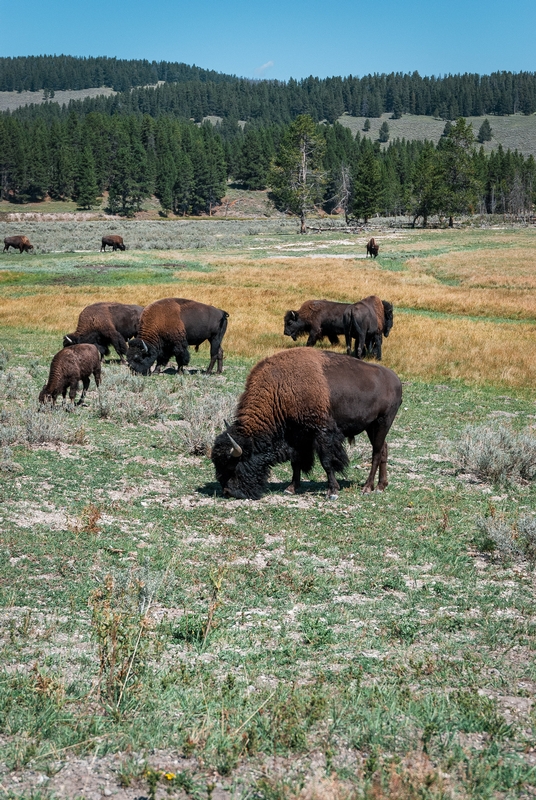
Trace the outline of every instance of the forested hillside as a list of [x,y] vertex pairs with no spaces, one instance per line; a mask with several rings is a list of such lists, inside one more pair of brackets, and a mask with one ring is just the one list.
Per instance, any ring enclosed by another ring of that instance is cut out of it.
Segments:
[[[398,73],[324,78],[309,77],[301,80],[277,81],[244,79],[178,63],[118,60],[111,58],[77,58],[66,56],[0,58],[0,91],[45,90],[49,93],[58,90],[108,86],[121,93],[114,98],[97,98],[73,104],[76,113],[148,113],[152,115],[167,114],[198,121],[209,115],[266,123],[285,123],[306,112],[315,120],[333,122],[344,112],[354,116],[378,117],[383,113],[428,115],[450,119],[462,116],[500,115],[518,113],[530,114],[536,112],[536,73],[497,72],[486,76],[471,74],[423,77],[416,72],[409,74]],[[48,114],[60,114],[62,110],[50,108]],[[43,112],[24,109],[24,115]],[[148,88],[164,80],[164,85]]]

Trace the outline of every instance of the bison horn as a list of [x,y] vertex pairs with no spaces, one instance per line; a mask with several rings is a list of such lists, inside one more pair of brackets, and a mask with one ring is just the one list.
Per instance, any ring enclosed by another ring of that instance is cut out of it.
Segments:
[[141,341],[145,352],[148,352],[148,349],[146,344],[142,338]]
[[67,336],[65,336],[65,340],[71,344],[72,344],[72,340]]
[[235,440],[231,437],[229,433],[227,431],[227,436],[228,436],[230,440],[232,445],[232,449],[230,455],[235,458],[240,458],[242,454],[242,449]]

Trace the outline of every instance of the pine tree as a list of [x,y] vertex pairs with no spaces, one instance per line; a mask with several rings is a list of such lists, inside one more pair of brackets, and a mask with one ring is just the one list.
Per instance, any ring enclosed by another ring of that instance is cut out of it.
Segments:
[[492,129],[489,122],[487,118],[486,118],[481,125],[477,136],[477,140],[479,143],[483,143],[487,141],[491,141],[492,137]]
[[365,145],[363,153],[358,162],[354,179],[353,200],[353,211],[357,218],[363,218],[366,223],[370,217],[380,210],[382,201],[382,180],[380,164],[372,145],[365,140]]
[[92,206],[97,205],[98,188],[96,179],[95,164],[90,148],[86,146],[80,155],[78,165],[78,171],[76,185],[76,194],[75,198],[80,208],[90,209]]
[[441,139],[438,145],[439,165],[439,173],[441,177],[441,208],[449,218],[449,226],[453,227],[453,215],[457,213],[472,212],[478,195],[478,188],[475,174],[473,158],[474,152],[474,134],[471,125],[461,116],[451,127],[446,137]]
[[426,141],[421,153],[414,165],[412,179],[412,188],[411,209],[413,216],[413,227],[420,216],[423,220],[423,229],[427,226],[428,217],[439,209],[441,203],[439,165],[437,153],[432,143]]
[[320,168],[325,145],[323,137],[310,115],[300,115],[290,125],[284,135],[270,171],[269,182],[276,207],[287,210],[300,217],[300,233],[306,233],[305,219],[307,214],[321,198],[321,188],[324,178]]
[[389,127],[387,121],[384,121],[380,127],[379,132],[378,140],[382,143],[386,143],[389,139]]
[[364,122],[363,129],[364,132],[368,132],[369,131],[371,126],[370,119],[367,117]]

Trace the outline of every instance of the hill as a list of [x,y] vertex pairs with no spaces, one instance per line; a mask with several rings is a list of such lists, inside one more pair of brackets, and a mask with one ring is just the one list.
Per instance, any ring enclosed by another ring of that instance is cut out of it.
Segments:
[[[445,126],[445,120],[423,115],[404,115],[398,119],[392,119],[390,114],[386,113],[377,118],[370,118],[370,130],[364,133],[363,128],[366,117],[357,117],[346,115],[339,117],[338,122],[351,130],[354,135],[359,132],[361,136],[376,141],[383,122],[387,121],[390,133],[390,141],[404,138],[408,141],[432,141],[437,145]],[[515,114],[507,116],[488,116],[492,131],[492,141],[484,143],[484,152],[489,153],[500,145],[506,150],[517,150],[526,156],[531,155],[536,157],[536,115]],[[472,124],[476,136],[483,121],[483,117],[469,116],[466,120]],[[384,143],[381,148],[388,147]]]

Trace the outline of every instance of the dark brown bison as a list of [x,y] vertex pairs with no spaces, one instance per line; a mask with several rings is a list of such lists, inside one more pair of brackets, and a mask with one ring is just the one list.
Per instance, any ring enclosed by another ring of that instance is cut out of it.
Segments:
[[327,336],[331,344],[335,345],[339,343],[338,335],[344,335],[343,315],[349,304],[325,300],[307,300],[297,311],[291,310],[287,311],[284,318],[284,335],[289,336],[295,341],[301,336],[309,333],[306,345],[311,348],[320,340]]
[[352,305],[348,306],[344,314],[344,325],[347,353],[351,353],[352,339],[355,339],[354,356],[362,359],[367,351],[381,361],[382,356],[382,336],[388,336],[393,324],[393,308],[392,304],[375,296],[370,296]]
[[340,488],[335,477],[335,472],[344,472],[349,462],[343,442],[345,438],[351,440],[365,429],[372,445],[372,467],[362,492],[367,493],[373,491],[376,472],[379,468],[378,491],[387,487],[387,446],[385,439],[401,403],[402,393],[401,382],[394,372],[382,366],[355,360],[348,356],[327,351],[294,348],[276,354],[258,363],[249,374],[244,392],[239,400],[235,422],[216,438],[212,452],[216,475],[225,494],[239,498],[259,499],[266,488],[270,468],[276,464],[290,460],[292,467],[292,481],[286,491],[294,493],[300,488],[301,472],[310,473],[317,454],[327,476],[329,497],[336,497]]
[[78,344],[58,352],[52,359],[47,383],[40,392],[39,401],[42,405],[50,401],[54,405],[59,394],[65,399],[68,389],[70,401],[74,403],[79,382],[83,383],[83,391],[77,405],[81,404],[89,387],[92,373],[98,388],[101,381],[101,360],[99,350],[92,344]]
[[9,248],[12,247],[15,249],[19,249],[19,253],[25,252],[29,252],[34,249],[34,247],[26,236],[13,236],[4,238],[4,248],[3,252],[9,251]]
[[188,344],[197,347],[207,339],[210,344],[210,362],[206,373],[210,373],[217,361],[217,372],[221,373],[223,366],[223,352],[221,343],[227,327],[228,313],[209,305],[182,298],[166,298],[155,302],[145,308],[140,320],[139,336],[130,342],[127,357],[128,362],[132,369],[146,375],[155,361],[157,370],[166,364],[171,357],[175,356],[179,369],[189,363]]
[[118,235],[110,235],[102,237],[101,249],[99,250],[106,252],[106,246],[112,247],[114,253],[118,249],[124,252],[126,248],[123,241],[122,237]]
[[379,250],[379,245],[372,237],[368,242],[366,246],[366,252],[367,258],[370,254],[370,256],[376,258],[378,254]]
[[120,358],[121,363],[125,363],[125,358],[127,351],[126,341],[138,335],[140,318],[143,311],[142,306],[110,302],[100,302],[88,306],[80,312],[76,331],[65,335],[63,341],[63,346],[67,347],[82,343],[90,343],[96,345],[102,355],[109,356],[109,346],[113,346]]

